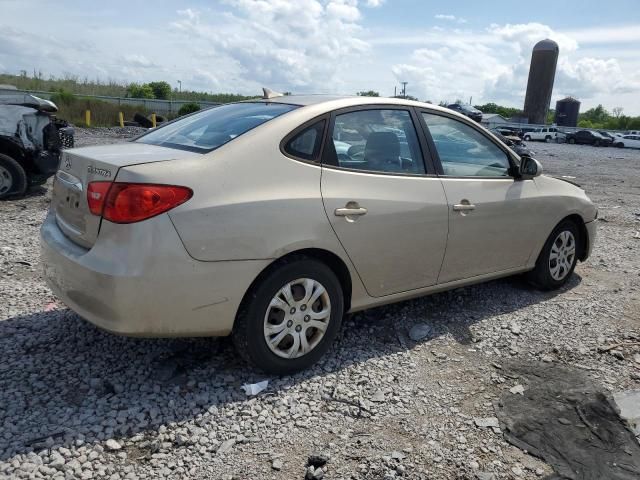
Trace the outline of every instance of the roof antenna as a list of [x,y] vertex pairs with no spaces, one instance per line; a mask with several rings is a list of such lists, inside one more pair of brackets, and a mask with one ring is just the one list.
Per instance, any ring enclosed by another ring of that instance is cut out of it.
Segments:
[[285,94],[278,92],[276,92],[266,87],[263,87],[263,99],[268,99],[285,96],[283,95]]

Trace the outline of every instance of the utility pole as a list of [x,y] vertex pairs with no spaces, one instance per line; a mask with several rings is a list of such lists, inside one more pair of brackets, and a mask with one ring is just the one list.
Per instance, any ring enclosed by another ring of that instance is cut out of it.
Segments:
[[402,92],[402,96],[405,97],[406,97],[406,86],[408,82],[405,81],[400,83],[403,85]]
[[397,95],[397,86],[394,86],[394,97],[398,96]]
[[177,80],[177,81],[179,85],[179,91],[181,94],[181,87],[182,83],[181,80]]

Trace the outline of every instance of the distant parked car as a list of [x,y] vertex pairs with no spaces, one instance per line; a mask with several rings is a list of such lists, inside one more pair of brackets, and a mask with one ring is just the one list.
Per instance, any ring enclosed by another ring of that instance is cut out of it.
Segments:
[[625,135],[621,137],[616,137],[613,144],[615,147],[622,148],[640,148],[640,135]]
[[617,137],[613,134],[609,132],[605,131],[598,131],[599,134],[606,138],[610,139],[613,144],[614,142]]
[[538,141],[544,141],[548,143],[555,141],[565,141],[565,134],[558,131],[557,127],[545,127],[543,128],[538,128],[532,131],[528,132],[524,134],[524,140],[527,141],[537,140]]
[[603,136],[597,132],[586,130],[580,130],[582,131],[573,132],[566,135],[566,141],[571,144],[581,144],[597,146],[609,146],[612,144],[612,140]]
[[482,112],[470,105],[465,104],[461,104],[455,103],[456,104],[451,104],[446,107],[450,109],[460,113],[468,117],[477,122],[480,122],[482,119]]
[[625,133],[624,135],[640,135],[640,130],[630,130],[626,132]]

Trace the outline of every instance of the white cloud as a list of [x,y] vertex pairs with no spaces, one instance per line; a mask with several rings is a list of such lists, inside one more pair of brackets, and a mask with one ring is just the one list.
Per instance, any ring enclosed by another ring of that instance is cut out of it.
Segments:
[[525,54],[531,51],[534,45],[539,41],[546,38],[550,38],[558,43],[561,52],[565,53],[575,51],[578,47],[577,41],[573,38],[561,33],[555,31],[549,26],[538,23],[529,23],[525,24],[507,24],[502,26],[494,24],[487,29],[489,33],[494,35],[505,43],[509,43],[517,47],[518,51]]
[[153,67],[160,67],[145,56],[140,54],[128,54],[124,56],[125,62],[131,66],[136,67],[148,68]]
[[[41,9],[24,2],[4,2],[0,22],[0,63],[10,72],[41,70],[46,75],[86,77],[127,82],[165,80],[176,86],[179,78],[184,89],[257,93],[261,86],[300,93],[311,92],[351,93],[372,89],[389,96],[400,81],[408,81],[407,93],[433,101],[461,99],[484,103],[490,101],[516,106],[523,105],[532,45],[544,38],[552,38],[561,46],[554,92],[556,98],[570,93],[581,98],[584,108],[601,102],[624,106],[628,114],[640,114],[640,61],[636,47],[640,37],[640,25],[603,26],[560,31],[542,23],[504,24],[473,28],[451,12],[438,13],[437,19],[426,18],[424,28],[409,30],[383,18],[384,10],[395,8],[391,1],[369,0],[233,0],[183,5],[170,12],[162,1],[157,16],[141,16],[134,26],[121,21],[123,0],[112,0],[108,7],[78,6],[72,12],[49,8],[47,2],[40,0]],[[370,24],[369,8],[382,8]],[[132,15],[145,11],[132,2]]]
[[560,59],[557,73],[555,89],[569,95],[578,97],[591,98],[597,94],[617,93],[622,94],[640,92],[640,79],[627,77],[623,72],[617,60],[612,58],[605,59],[585,57],[573,62],[566,58]]
[[436,14],[434,17],[435,19],[449,21],[458,23],[462,24],[467,23],[467,20],[463,18],[450,14]]
[[539,23],[492,25],[481,35],[468,31],[449,29],[421,35],[412,35],[385,40],[408,44],[412,41],[419,42],[407,61],[397,63],[391,68],[398,82],[408,80],[411,93],[420,97],[437,101],[462,99],[466,101],[472,96],[475,102],[493,102],[522,106],[527,83],[532,47],[543,38],[551,38],[559,44],[560,52],[554,88],[554,98],[570,94],[588,100],[604,95],[640,92],[640,77],[629,76],[617,59],[581,56],[579,42],[572,36]]
[[199,12],[193,9],[189,8],[181,10],[178,10],[177,13],[180,16],[184,16],[191,20],[196,20],[199,16]]
[[640,23],[633,25],[621,25],[613,26],[593,27],[566,31],[564,34],[574,39],[582,44],[597,44],[602,45],[619,43],[630,44],[634,42],[640,42]]
[[368,51],[369,45],[360,38],[362,29],[359,23],[361,15],[357,0],[332,0],[325,3],[315,0],[300,0],[294,3],[287,0],[227,0],[226,4],[230,7],[221,22],[219,13],[212,15],[203,14],[185,15],[172,24],[174,35],[184,43],[190,43],[192,51],[203,52],[198,54],[201,73],[216,72],[220,63],[226,64],[229,69],[226,73],[229,77],[242,79],[239,85],[245,90],[256,91],[262,85],[285,90],[329,91],[340,86],[339,70],[347,67],[350,61]]

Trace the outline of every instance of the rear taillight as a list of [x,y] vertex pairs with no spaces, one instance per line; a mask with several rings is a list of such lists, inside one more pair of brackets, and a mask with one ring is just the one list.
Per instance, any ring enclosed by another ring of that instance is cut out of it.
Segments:
[[[105,219],[115,223],[132,223],[144,220],[160,214],[174,208],[190,199],[194,193],[187,187],[168,185],[129,183],[91,182],[87,191],[89,205],[91,212],[96,215],[101,215]],[[107,183],[106,190],[103,184]]]
[[100,216],[102,213],[107,194],[112,182],[97,181],[89,183],[87,191],[87,199],[89,208],[92,214]]

